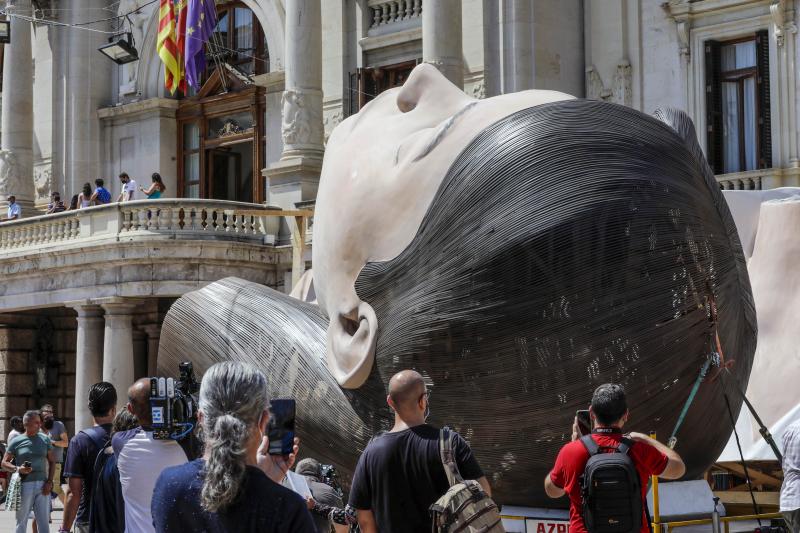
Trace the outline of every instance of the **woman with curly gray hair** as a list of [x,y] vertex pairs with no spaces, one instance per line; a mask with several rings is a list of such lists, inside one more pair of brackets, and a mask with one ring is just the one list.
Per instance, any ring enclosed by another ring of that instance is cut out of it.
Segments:
[[294,462],[298,447],[296,441],[293,453],[286,457],[268,455],[268,440],[265,434],[269,418],[266,376],[254,367],[237,361],[214,364],[203,377],[200,390],[198,419],[204,438],[204,454],[202,458],[182,465],[165,469],[156,483],[152,501],[152,515],[156,531],[207,532],[314,532],[314,526],[304,500],[298,495],[279,484]]

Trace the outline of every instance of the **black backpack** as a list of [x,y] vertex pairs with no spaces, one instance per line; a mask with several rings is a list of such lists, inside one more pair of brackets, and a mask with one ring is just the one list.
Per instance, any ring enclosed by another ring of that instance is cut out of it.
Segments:
[[633,461],[628,453],[633,444],[631,440],[623,438],[617,447],[599,447],[590,434],[581,438],[581,442],[586,448],[590,455],[581,479],[582,514],[586,530],[591,533],[637,533],[641,530],[643,512],[642,503],[641,482]]
[[97,432],[91,433],[84,431],[91,438],[98,450],[94,464],[89,518],[90,530],[94,533],[121,533],[125,531],[124,501],[122,496],[120,479],[115,456],[111,447],[111,440],[110,435],[101,435]]

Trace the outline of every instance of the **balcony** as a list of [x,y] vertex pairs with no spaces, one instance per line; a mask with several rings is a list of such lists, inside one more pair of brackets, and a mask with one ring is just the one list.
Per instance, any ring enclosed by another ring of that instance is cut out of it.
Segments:
[[722,190],[764,190],[790,186],[800,186],[800,168],[774,168],[770,169],[763,169],[736,173],[720,174],[716,175],[716,180]]
[[[0,224],[0,312],[60,306],[76,300],[124,297],[176,297],[226,276],[237,276],[288,291],[290,282],[287,273],[295,264],[301,275],[306,248],[294,243],[307,243],[310,211],[286,211],[261,205],[217,200],[161,199],[110,204],[31,218]],[[293,236],[289,244],[276,245],[283,217],[287,219]]]

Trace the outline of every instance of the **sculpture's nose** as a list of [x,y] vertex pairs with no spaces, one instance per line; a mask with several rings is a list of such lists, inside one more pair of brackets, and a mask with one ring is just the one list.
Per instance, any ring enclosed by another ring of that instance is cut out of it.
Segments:
[[397,105],[399,110],[404,113],[411,111],[419,107],[427,107],[428,103],[435,104],[439,111],[445,111],[446,116],[451,106],[455,110],[460,109],[466,102],[472,99],[452,83],[432,65],[423,63],[415,67],[400,91],[397,95]]

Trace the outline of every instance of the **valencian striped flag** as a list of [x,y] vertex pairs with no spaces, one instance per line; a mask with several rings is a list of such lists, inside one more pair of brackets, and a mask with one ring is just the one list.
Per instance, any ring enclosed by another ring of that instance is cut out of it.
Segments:
[[188,10],[188,0],[175,0],[176,26],[176,41],[179,57],[180,79],[178,88],[184,95],[187,94],[187,88],[185,74],[185,63],[184,59],[185,55],[186,33],[186,25]]
[[159,23],[159,29],[157,39],[157,50],[158,54],[165,66],[165,86],[173,95],[177,89],[181,79],[180,56],[176,41],[176,34],[175,13],[173,0],[160,0]]
[[187,82],[195,89],[199,88],[202,75],[206,65],[204,45],[211,37],[216,25],[216,8],[214,0],[189,0],[186,20],[185,49],[185,69]]

